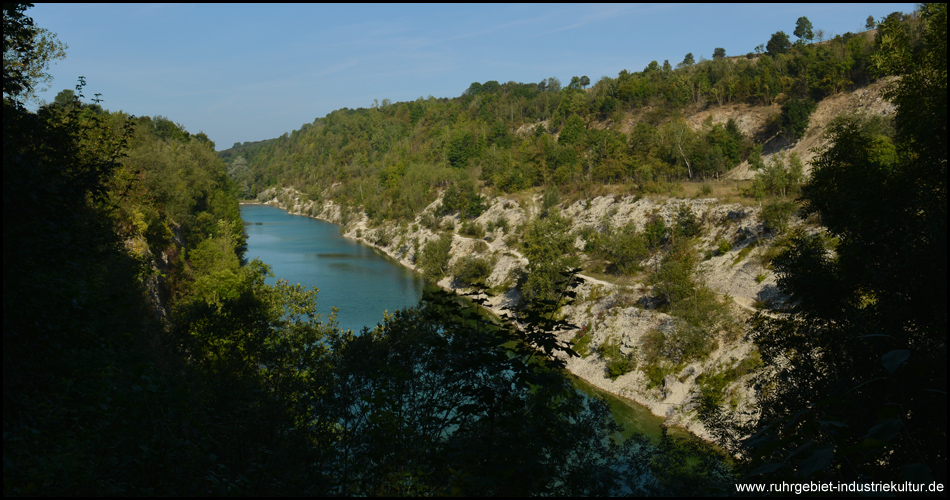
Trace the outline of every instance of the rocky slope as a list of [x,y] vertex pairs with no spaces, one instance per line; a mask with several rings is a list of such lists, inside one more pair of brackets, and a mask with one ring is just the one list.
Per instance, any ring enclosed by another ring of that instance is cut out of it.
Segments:
[[[695,412],[702,389],[721,391],[724,402],[741,409],[749,407],[753,393],[746,383],[757,366],[753,346],[745,340],[742,329],[707,333],[716,337],[716,349],[702,360],[664,366],[662,380],[647,375],[642,350],[649,332],[675,330],[675,319],[651,307],[652,292],[643,274],[634,277],[580,276],[584,282],[577,288],[578,300],[560,310],[565,319],[583,329],[561,333],[560,341],[576,341],[585,336],[584,356],[567,359],[567,369],[603,390],[632,399],[650,408],[653,413],[700,436],[709,438]],[[677,210],[685,203],[702,222],[703,230],[695,250],[705,257],[700,267],[702,280],[729,306],[735,325],[743,325],[758,305],[782,302],[773,273],[764,266],[761,257],[773,240],[764,230],[758,208],[726,203],[713,198],[685,199],[613,195],[580,201],[558,208],[571,221],[573,232],[588,228],[598,230],[606,224],[616,229],[632,222],[640,231],[651,217],[662,217],[670,228]],[[511,277],[528,263],[514,247],[520,229],[540,212],[541,196],[519,199],[500,197],[489,200],[489,208],[474,221],[485,227],[495,227],[480,239],[459,235],[460,220],[449,216],[432,223],[439,198],[407,224],[386,223],[372,228],[366,215],[346,213],[331,201],[319,206],[291,188],[266,190],[258,199],[290,211],[340,224],[342,234],[377,248],[405,266],[419,271],[415,258],[428,241],[438,238],[440,228],[453,227],[450,267],[459,257],[476,254],[491,258],[495,265],[485,283],[495,291],[487,306],[497,314],[507,313],[522,299]],[[825,141],[823,132],[832,119],[840,114],[858,112],[888,115],[894,106],[880,97],[887,80],[819,102],[804,138],[790,147],[777,140],[767,141],[764,160],[781,151],[796,151],[807,165]],[[705,122],[720,123],[732,118],[747,135],[759,135],[770,117],[779,112],[778,106],[764,107],[730,105],[695,111],[686,121],[696,129]],[[613,379],[608,376],[606,361],[598,348],[608,343],[619,343],[620,351],[634,360],[637,368]],[[744,163],[730,173],[728,179],[748,179],[755,175]],[[438,283],[446,289],[459,289],[460,283],[449,275]],[[578,250],[583,248],[583,240],[577,239]],[[634,117],[624,127],[636,125]],[[500,220],[507,224],[497,227]],[[653,262],[642,263],[648,268]]]
[[[636,358],[644,336],[653,329],[673,329],[672,317],[643,305],[651,294],[650,287],[632,278],[625,283],[607,281],[582,274],[576,303],[562,308],[565,319],[576,325],[588,325],[587,356],[566,359],[570,371],[603,390],[632,399],[650,408],[652,412],[703,437],[709,435],[694,416],[701,384],[696,379],[734,367],[749,356],[752,348],[738,336],[720,336],[717,349],[704,360],[677,367],[657,387],[649,388],[644,372],[636,369],[613,380],[607,374],[604,358],[597,354],[597,348],[608,340],[620,342],[622,352]],[[598,197],[588,203],[578,202],[562,208],[561,213],[573,221],[573,230],[607,223],[616,228],[633,221],[641,231],[648,216],[662,216],[670,226],[676,210],[685,202],[704,222],[704,235],[698,244],[699,250],[711,255],[701,266],[707,285],[733,304],[732,313],[740,320],[750,314],[751,304],[774,292],[774,279],[756,258],[762,247],[750,249],[763,233],[756,209],[735,204],[721,204],[714,199],[690,200],[626,197]],[[318,206],[290,188],[262,192],[261,201],[301,214],[340,224],[343,235],[379,249],[403,265],[421,272],[416,263],[417,254],[427,241],[438,238],[440,234],[422,225],[426,213],[431,214],[441,201],[436,201],[412,222],[398,226],[390,223],[370,228],[365,214],[353,219],[331,202]],[[488,306],[496,314],[509,313],[521,298],[511,279],[512,272],[528,263],[517,250],[506,243],[506,237],[539,212],[540,196],[525,202],[524,207],[510,198],[499,197],[492,200],[488,209],[474,221],[483,225],[505,218],[510,231],[498,228],[480,240],[453,233],[450,266],[462,256],[476,254],[494,258],[495,264],[486,284],[500,291],[488,299]],[[748,401],[750,394],[741,376],[724,389],[738,405]],[[450,275],[437,283],[444,288],[465,291]],[[713,250],[721,240],[733,242],[732,249],[721,254]],[[560,340],[573,341],[577,331],[561,333]],[[448,215],[442,223],[453,220],[457,229],[461,222]]]

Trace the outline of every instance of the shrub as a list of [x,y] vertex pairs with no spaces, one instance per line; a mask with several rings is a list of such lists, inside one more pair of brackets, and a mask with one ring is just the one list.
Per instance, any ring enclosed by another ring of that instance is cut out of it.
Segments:
[[561,201],[560,191],[555,187],[551,186],[545,190],[542,199],[541,217],[546,217],[551,209],[559,205]]
[[422,269],[424,277],[432,281],[437,281],[443,277],[447,271],[452,241],[452,234],[443,234],[438,239],[430,240],[424,247],[418,260],[419,264]]
[[705,359],[718,345],[714,335],[705,327],[693,325],[685,321],[681,322],[677,321],[676,328],[667,338],[665,353],[667,358],[676,363]]
[[760,212],[760,216],[767,229],[774,234],[783,234],[788,228],[791,217],[797,210],[797,204],[793,201],[788,201],[776,200],[765,204]]
[[378,228],[374,233],[373,237],[375,245],[386,247],[384,246],[389,246],[392,242],[392,236],[389,231],[384,228]]
[[606,255],[612,263],[613,271],[619,274],[628,275],[640,270],[640,262],[649,255],[644,235],[637,233],[635,225],[631,223],[626,225],[609,238],[600,238],[601,242],[606,243],[606,248],[602,248],[600,252]]
[[458,280],[467,285],[483,284],[492,271],[492,265],[487,259],[470,255],[466,255],[458,259],[453,267],[453,274]]
[[664,347],[666,343],[666,335],[661,331],[657,329],[652,329],[641,338],[641,349],[645,362],[649,364],[656,364],[663,356]]
[[483,238],[485,235],[485,230],[481,224],[477,222],[473,221],[465,221],[461,226],[459,232],[462,235],[471,237],[476,238]]
[[717,245],[717,250],[720,255],[723,255],[731,251],[731,245],[728,241],[724,239],[720,239]]
[[464,219],[472,219],[477,217],[487,209],[485,198],[479,193],[473,181],[468,180],[464,180],[451,185],[444,194],[442,203],[437,210],[437,214],[443,216],[457,213]]
[[439,231],[440,220],[433,215],[433,214],[429,212],[424,212],[420,218],[420,224],[431,231]]
[[634,357],[621,351],[619,340],[615,337],[611,337],[601,344],[597,349],[598,353],[605,361],[608,374],[613,379],[629,372],[636,368],[636,363]]
[[696,285],[692,276],[698,262],[698,257],[688,243],[683,241],[678,241],[674,247],[664,256],[657,272],[650,276],[648,282],[653,288],[654,296],[665,304],[669,304],[671,308],[675,306],[677,302],[695,293]]
[[561,295],[564,278],[564,272],[577,266],[578,260],[574,253],[574,237],[569,231],[570,221],[552,212],[548,217],[535,219],[525,228],[523,240],[523,253],[528,260],[527,274],[521,286],[521,291],[529,302],[537,304],[544,302],[557,300]]
[[500,228],[503,232],[507,232],[509,228],[508,221],[506,217],[501,215],[495,220],[495,227]]
[[816,105],[811,99],[803,99],[791,98],[782,105],[781,118],[781,131],[788,139],[793,141],[801,138],[807,130],[811,114],[815,111]]
[[701,223],[692,210],[686,203],[680,205],[674,218],[674,233],[679,236],[692,237],[699,235],[701,231]]

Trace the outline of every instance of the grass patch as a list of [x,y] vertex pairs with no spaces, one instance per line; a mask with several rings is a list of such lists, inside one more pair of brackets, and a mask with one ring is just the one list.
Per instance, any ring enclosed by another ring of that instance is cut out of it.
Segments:
[[636,367],[636,361],[634,356],[630,354],[625,354],[621,351],[619,338],[611,337],[597,348],[598,354],[605,360],[607,372],[612,380],[635,369]]
[[[712,370],[697,377],[696,381],[700,388],[703,398],[719,406],[726,398],[726,388],[741,377],[760,369],[763,365],[761,357],[758,351],[753,351],[748,357],[730,366],[717,365],[717,370]],[[728,403],[734,410],[738,405],[738,396],[735,391],[730,391],[731,397]]]
[[572,347],[578,354],[584,358],[586,358],[591,354],[590,345],[593,336],[592,328],[589,324],[585,324],[576,334],[572,342]]
[[681,371],[685,365],[678,365],[668,362],[660,362],[658,363],[648,364],[642,367],[641,369],[647,377],[647,388],[650,389],[662,387],[664,379],[669,375]]
[[730,267],[731,268],[741,261],[745,260],[755,247],[757,243],[752,242],[740,250],[738,254],[734,259]]

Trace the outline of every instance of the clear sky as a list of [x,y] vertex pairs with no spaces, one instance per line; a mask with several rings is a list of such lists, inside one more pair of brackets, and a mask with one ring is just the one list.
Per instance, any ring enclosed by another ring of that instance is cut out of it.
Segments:
[[420,97],[457,97],[474,81],[535,82],[554,75],[566,85],[572,76],[588,75],[593,83],[603,76],[616,77],[621,70],[641,71],[653,60],[677,64],[691,51],[696,59],[711,58],[715,47],[724,47],[728,56],[746,54],[780,30],[792,37],[797,18],[805,16],[828,36],[862,31],[869,14],[878,20],[894,11],[911,12],[915,4],[574,4],[544,3],[523,5],[281,4],[117,5],[39,4],[27,11],[39,27],[48,28],[69,46],[66,59],[52,67],[53,85],[39,97],[50,102],[60,90],[74,87],[80,75],[87,77],[86,97],[101,93],[104,107],[137,115],[164,115],[194,133],[204,131],[221,151],[238,142],[275,138],[340,108],[370,107],[374,100],[408,101]]

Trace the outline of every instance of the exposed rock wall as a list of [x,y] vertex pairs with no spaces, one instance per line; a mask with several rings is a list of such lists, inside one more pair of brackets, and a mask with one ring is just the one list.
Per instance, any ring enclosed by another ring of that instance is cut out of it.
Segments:
[[[748,316],[752,304],[774,289],[774,277],[754,258],[759,249],[743,252],[763,231],[756,208],[732,204],[721,204],[713,199],[675,200],[611,196],[576,202],[564,208],[561,213],[572,221],[572,229],[609,224],[615,228],[631,222],[641,230],[651,216],[663,217],[669,226],[681,204],[687,204],[704,222],[704,234],[698,245],[700,250],[715,247],[717,240],[733,241],[733,248],[727,252],[710,256],[701,266],[708,286],[734,302],[733,313],[740,317]],[[752,347],[740,338],[720,339],[718,348],[706,359],[690,363],[665,378],[659,387],[647,388],[647,378],[640,369],[615,378],[608,378],[604,360],[594,351],[586,357],[565,359],[570,371],[603,390],[632,399],[650,408],[653,413],[702,437],[710,437],[694,414],[700,391],[697,377],[735,365],[751,353]],[[650,295],[649,286],[637,282],[621,285],[582,275],[583,282],[577,289],[578,301],[562,309],[565,319],[576,325],[587,325],[592,349],[611,339],[619,340],[622,352],[635,354],[650,330],[674,328],[672,318],[666,314],[642,306],[642,299]],[[417,252],[440,234],[422,225],[422,214],[433,213],[440,200],[436,201],[411,222],[400,225],[389,223],[371,227],[365,214],[349,215],[333,202],[315,205],[290,188],[263,192],[260,199],[296,214],[307,215],[341,225],[343,235],[379,249],[406,267],[419,271],[415,261]],[[482,246],[481,256],[494,257],[495,263],[486,285],[506,290],[488,299],[488,307],[496,314],[508,313],[522,298],[510,279],[512,271],[529,263],[517,250],[506,243],[506,237],[530,220],[540,205],[539,196],[522,206],[511,199],[499,197],[492,200],[488,209],[474,221],[484,226],[503,217],[508,221],[508,232],[498,228],[479,240],[458,235],[459,221],[455,220],[450,266],[460,257],[477,253],[476,245]],[[733,398],[747,404],[751,395],[742,378],[727,387]],[[458,289],[459,283],[449,275],[438,282],[445,289]],[[576,332],[563,332],[559,340],[570,341]]]

